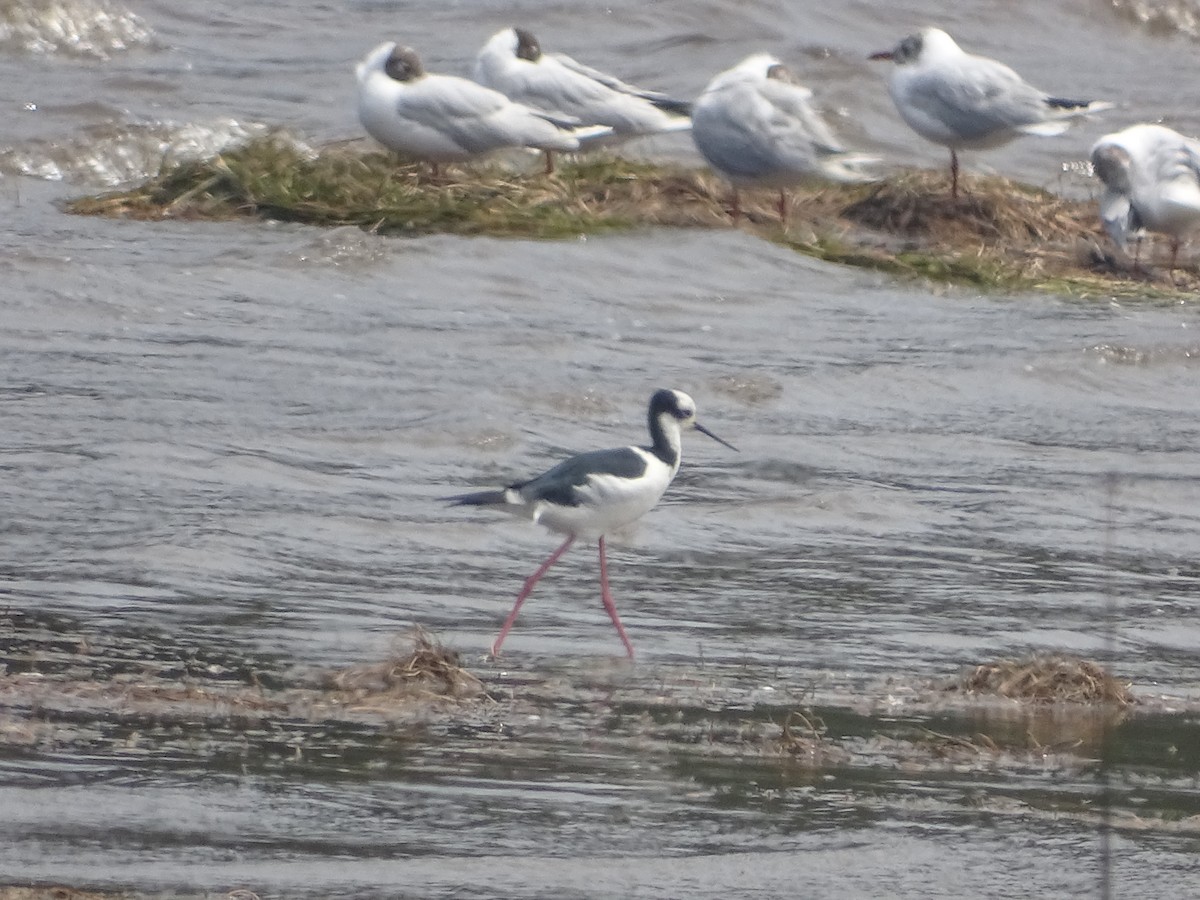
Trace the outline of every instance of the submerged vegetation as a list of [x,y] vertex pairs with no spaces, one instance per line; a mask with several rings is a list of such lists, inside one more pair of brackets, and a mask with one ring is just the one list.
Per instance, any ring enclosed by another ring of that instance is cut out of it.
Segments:
[[[327,226],[353,225],[376,233],[411,235],[442,233],[554,239],[649,226],[730,227],[726,188],[715,176],[699,169],[634,162],[603,154],[563,161],[556,174],[521,173],[499,163],[479,165],[435,179],[421,163],[404,163],[391,154],[363,149],[359,142],[334,144],[315,152],[277,134],[254,140],[212,159],[182,163],[133,188],[74,201],[68,208],[75,213],[145,219],[229,219],[249,216]],[[816,185],[792,191],[788,228],[780,227],[772,191],[744,198],[745,229],[826,261],[984,288],[1051,291],[1082,296],[1177,296],[1200,289],[1200,272],[1195,265],[1155,274],[1132,267],[1122,254],[1114,254],[1100,228],[1095,203],[1067,200],[1049,192],[998,177],[967,178],[961,197],[951,198],[943,172],[909,171],[873,185]]]

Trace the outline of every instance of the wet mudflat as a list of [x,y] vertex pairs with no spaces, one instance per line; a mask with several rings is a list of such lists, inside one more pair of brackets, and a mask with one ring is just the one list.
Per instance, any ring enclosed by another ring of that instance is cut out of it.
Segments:
[[[929,839],[943,829],[977,836],[961,852],[972,859],[947,890],[1010,896],[1028,877],[968,869],[997,861],[997,844],[977,845],[982,832],[1003,847],[1020,834],[1067,842],[1071,867],[1055,852],[1055,875],[1040,882],[1071,893],[1093,894],[1105,852],[1117,878],[1151,846],[1184,850],[1200,836],[1196,783],[1200,722],[1195,704],[1161,694],[1130,698],[1130,704],[1040,704],[962,693],[973,671],[941,679],[802,679],[779,665],[575,663],[542,659],[514,668],[480,662],[477,677],[424,633],[397,643],[391,658],[319,672],[269,659],[248,660],[161,634],[127,635],[118,648],[64,620],[9,615],[2,624],[8,671],[0,696],[10,798],[44,801],[22,805],[19,845],[37,840],[51,871],[95,884],[86,868],[117,858],[180,897],[251,889],[259,896],[358,896],[389,891],[386,882],[419,880],[422,892],[595,895],[584,879],[605,878],[602,893],[685,889],[706,895],[712,879],[752,878],[772,891],[803,870],[820,885],[864,891],[896,865],[878,846],[881,833],[891,853],[916,854],[945,874],[945,861]],[[145,817],[144,801],[177,805],[187,796],[232,830],[201,833],[194,823],[159,819],[129,846],[133,821],[65,855],[97,816]],[[552,853],[535,859],[536,875],[506,857],[532,853],[530,831],[581,847],[569,866]],[[263,833],[277,815],[310,834],[270,839]],[[309,860],[303,886],[267,860]],[[391,833],[398,851],[381,861],[376,842]],[[235,825],[217,811],[230,802],[245,810]],[[602,874],[611,853],[624,863],[621,877]],[[753,877],[741,871],[746,853],[763,858]],[[132,776],[140,784],[136,801],[120,785]],[[51,792],[56,800],[44,805],[49,780],[68,779]],[[1167,870],[1155,884],[1170,886],[1181,873]],[[147,864],[155,855],[169,856],[171,869]],[[474,862],[444,859],[451,848]],[[1107,849],[1097,835],[1112,828]],[[844,853],[859,861],[843,870]]]

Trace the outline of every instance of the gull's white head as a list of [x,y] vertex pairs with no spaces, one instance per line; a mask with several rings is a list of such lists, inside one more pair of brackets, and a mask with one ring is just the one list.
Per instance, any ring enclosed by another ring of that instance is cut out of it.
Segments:
[[480,54],[493,54],[503,57],[510,57],[536,63],[542,54],[539,42],[533,34],[525,29],[517,27],[510,27],[501,30],[494,34],[485,44]]
[[360,82],[374,72],[382,72],[388,60],[396,46],[396,42],[385,42],[372,49],[356,66],[357,77]]
[[961,49],[949,34],[939,28],[929,27],[904,38],[891,50],[878,52],[870,55],[869,60],[890,60],[899,65],[913,65],[935,61],[962,53]]
[[706,88],[706,92],[716,91],[738,84],[761,82],[768,77],[772,68],[781,65],[780,61],[775,57],[766,53],[756,53],[744,59],[735,66],[718,74],[714,77]]
[[357,66],[357,74],[360,82],[375,72],[382,72],[395,81],[404,83],[413,81],[424,76],[425,72],[419,56],[412,48],[398,45],[394,42],[386,42],[373,49]]
[[1132,157],[1128,149],[1119,143],[1119,134],[1103,136],[1092,148],[1091,159],[1094,171],[1106,188],[1099,200],[1099,209],[1103,225],[1115,244],[1123,250],[1126,246],[1130,235],[1140,230],[1141,225],[1132,203]]
[[755,53],[741,61],[732,71],[737,71],[760,78],[767,77],[772,67],[781,65],[780,60],[769,53]]

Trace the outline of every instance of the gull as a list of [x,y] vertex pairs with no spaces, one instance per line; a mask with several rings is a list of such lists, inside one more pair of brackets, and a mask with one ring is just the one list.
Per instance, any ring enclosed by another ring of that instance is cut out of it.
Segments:
[[649,400],[648,419],[651,442],[647,447],[630,446],[589,452],[569,458],[532,480],[514,483],[505,488],[443,498],[452,504],[493,508],[530,519],[555,532],[566,535],[566,539],[525,582],[492,647],[492,656],[498,655],[503,642],[516,619],[519,609],[540,578],[569,548],[578,537],[598,538],[602,601],[631,660],[634,651],[619,618],[609,590],[606,565],[605,534],[625,526],[640,518],[657,504],[678,471],[681,461],[681,430],[688,425],[731,449],[737,449],[696,422],[696,405],[691,397],[679,390],[657,390]]
[[496,33],[485,43],[476,60],[473,76],[477,82],[499,91],[514,101],[532,106],[557,116],[571,117],[585,124],[608,126],[617,138],[684,130],[690,127],[690,104],[655,91],[644,90],[580,63],[565,54],[543,52],[537,39],[530,31],[520,28],[506,28]]
[[546,151],[572,151],[580,149],[580,140],[610,133],[610,128],[580,128],[579,121],[566,119],[514,102],[502,94],[462,77],[426,73],[419,57],[413,49],[388,41],[376,47],[357,65],[359,119],[368,133],[387,148],[431,163],[436,177],[440,163],[470,160],[504,148],[534,148]]
[[[1175,268],[1179,247],[1184,236],[1200,228],[1200,142],[1161,125],[1139,124],[1100,138],[1092,148],[1091,159],[1095,170],[1105,187],[1099,203],[1102,222],[1117,246],[1124,252],[1131,233],[1139,233],[1144,229],[1169,235],[1172,241],[1171,270]],[[1138,255],[1142,243],[1138,238]]]
[[891,60],[897,64],[889,79],[889,92],[900,115],[909,126],[925,139],[948,147],[951,152],[952,197],[957,197],[958,169],[958,149],[986,149],[1001,146],[1022,135],[1054,136],[1063,133],[1075,118],[1113,106],[1108,102],[1065,99],[1051,96],[1027,83],[1012,69],[999,61],[965,52],[946,32],[936,28],[927,28],[900,41],[894,49],[869,55],[871,60]]
[[846,150],[810,103],[812,92],[798,83],[792,73],[777,58],[765,53],[757,53],[714,77],[694,104],[692,119],[692,138],[707,163],[733,185],[733,220],[740,218],[739,188],[779,188],[778,210],[782,222],[786,225],[787,209],[786,189],[808,179],[822,179],[839,182],[864,182],[876,180],[858,167],[876,160]]

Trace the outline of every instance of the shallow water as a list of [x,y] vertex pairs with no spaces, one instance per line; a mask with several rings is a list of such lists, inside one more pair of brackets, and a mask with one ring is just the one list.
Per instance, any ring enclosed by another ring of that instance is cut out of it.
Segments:
[[[436,237],[410,241],[281,225],[110,222],[63,215],[58,202],[267,127],[287,126],[312,143],[357,136],[350,65],[379,39],[394,35],[419,47],[431,69],[459,70],[512,12],[507,5],[272,4],[181,12],[173,4],[49,3],[0,6],[0,65],[10,97],[1,182],[0,503],[0,648],[10,676],[42,673],[47,691],[0,707],[0,883],[55,881],[170,895],[252,888],[265,896],[777,896],[803,885],[811,895],[927,897],[1096,895],[1100,869],[1094,729],[1074,749],[1029,750],[1026,721],[928,703],[928,684],[978,662],[1045,649],[1101,659],[1154,704],[1114,726],[1114,878],[1120,897],[1181,895],[1193,881],[1197,830],[1198,587],[1200,318],[1194,306],[975,295],[822,264],[738,232],[659,231],[558,243]],[[905,164],[942,165],[942,152],[905,132],[864,54],[931,20],[1058,93],[1118,98],[1119,109],[1054,141],[1026,140],[965,163],[1085,194],[1091,186],[1059,175],[1100,133],[1149,117],[1200,133],[1195,98],[1162,89],[1195,68],[1196,38],[1184,4],[753,4],[533,4],[521,11],[547,44],[637,81],[691,96],[716,71],[761,48],[796,63],[853,143]],[[533,474],[565,452],[642,440],[646,397],[660,385],[690,391],[705,423],[741,451],[688,434],[683,471],[661,505],[610,552],[614,595],[639,656],[630,667],[599,603],[594,547],[577,546],[536,590],[495,664],[483,657],[521,581],[556,542],[532,527],[442,505],[436,498]],[[414,623],[444,639],[486,683],[496,705],[401,722],[120,709],[126,677],[283,686],[310,681],[318,670],[383,658]],[[789,710],[812,706],[849,754],[812,768],[768,751]],[[907,751],[915,730],[1006,736],[1020,752],[936,760]],[[109,703],[53,693],[57,676],[115,684]],[[1040,746],[1075,732],[1054,721],[1037,732]],[[687,156],[686,143],[661,142],[641,151]]]

